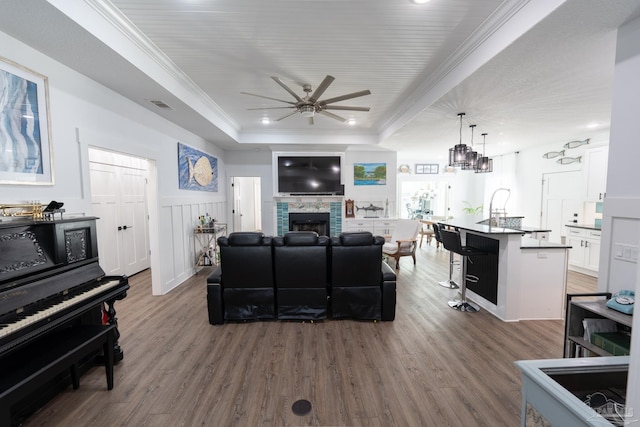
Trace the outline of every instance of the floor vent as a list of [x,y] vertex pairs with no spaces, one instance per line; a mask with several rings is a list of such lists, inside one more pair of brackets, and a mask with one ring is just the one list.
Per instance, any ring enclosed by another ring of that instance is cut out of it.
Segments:
[[307,400],[302,399],[293,403],[292,408],[293,413],[298,416],[304,416],[311,412],[312,407],[311,403]]

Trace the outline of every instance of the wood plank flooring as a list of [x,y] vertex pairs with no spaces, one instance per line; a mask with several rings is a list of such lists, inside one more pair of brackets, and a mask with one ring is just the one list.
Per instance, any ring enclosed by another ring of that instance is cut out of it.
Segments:
[[[450,309],[446,303],[456,293],[437,284],[448,275],[448,252],[425,244],[418,252],[417,267],[406,257],[402,259],[397,284],[397,313],[395,322],[327,321],[312,323],[288,322],[256,322],[211,326],[206,319],[206,269],[166,296],[151,296],[150,272],[143,272],[130,279],[131,289],[127,298],[116,305],[125,359],[115,367],[115,388],[107,392],[103,368],[97,367],[82,376],[79,390],[69,387],[24,422],[24,426],[74,425],[79,426],[509,426],[520,425],[520,375],[512,362],[523,359],[557,358],[562,356],[563,321],[531,321],[504,323],[485,311],[464,314]],[[569,292],[595,292],[596,279],[570,272]],[[301,398],[311,401],[312,411],[301,417],[292,413],[292,404]]]

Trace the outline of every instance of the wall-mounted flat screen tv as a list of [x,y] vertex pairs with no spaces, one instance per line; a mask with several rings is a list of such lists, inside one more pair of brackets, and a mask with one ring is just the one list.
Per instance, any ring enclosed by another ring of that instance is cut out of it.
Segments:
[[341,165],[339,156],[280,156],[278,159],[277,171],[278,185],[278,192],[290,194],[311,194],[344,195],[344,188],[341,183]]

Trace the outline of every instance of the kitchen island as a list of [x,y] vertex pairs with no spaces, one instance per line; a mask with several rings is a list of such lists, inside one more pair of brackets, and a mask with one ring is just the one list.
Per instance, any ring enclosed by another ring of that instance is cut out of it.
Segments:
[[467,282],[467,298],[504,321],[515,321],[533,319],[562,319],[564,312],[564,303],[566,288],[568,249],[572,246],[554,243],[529,237],[533,233],[544,231],[529,227],[525,229],[514,229],[487,225],[456,219],[439,222],[442,226],[459,230],[463,244],[484,251],[486,255],[470,257],[466,273],[478,277],[477,283]]

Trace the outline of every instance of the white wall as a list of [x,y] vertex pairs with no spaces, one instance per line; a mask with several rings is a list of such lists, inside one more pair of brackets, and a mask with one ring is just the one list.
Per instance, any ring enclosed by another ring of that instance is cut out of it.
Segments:
[[[519,196],[518,206],[525,217],[524,224],[530,226],[540,226],[540,216],[542,200],[542,174],[547,173],[574,171],[582,171],[585,166],[585,151],[608,144],[608,133],[595,131],[590,143],[581,147],[565,151],[565,156],[572,157],[582,157],[581,162],[563,165],[557,163],[558,158],[550,159],[543,158],[544,153],[563,150],[563,146],[567,141],[560,141],[548,143],[521,151],[517,155],[516,166],[517,192]],[[586,201],[586,186],[573,190],[577,193],[582,195]],[[579,218],[580,223],[584,218]]]
[[[397,176],[399,190],[403,182],[436,182],[439,186],[447,184],[450,188],[449,195],[450,195],[448,216],[459,217],[466,215],[463,209],[468,206],[477,207],[482,205],[488,210],[488,203],[484,206],[484,193],[485,183],[490,174],[476,174],[472,171],[463,171],[458,168],[453,172],[445,172],[447,162],[443,156],[430,154],[429,152],[417,153],[408,153],[398,152],[398,166],[404,164],[409,165],[411,173],[397,173],[397,167],[395,172]],[[415,174],[416,164],[437,164],[439,167],[439,174]],[[478,220],[482,218],[482,215],[478,215]]]
[[[215,213],[220,218],[226,220],[226,196],[223,181],[225,174],[224,153],[214,145],[169,122],[5,34],[0,32],[0,55],[47,76],[49,83],[51,121],[55,184],[51,186],[1,185],[2,202],[18,202],[28,200],[48,201],[53,200],[64,202],[68,216],[74,214],[101,215],[91,211],[91,199],[89,182],[88,151],[89,145],[153,160],[157,168],[157,204],[150,207],[150,215],[158,215],[151,221],[155,229],[150,230],[158,244],[151,248],[154,293],[166,293],[193,274],[193,228],[197,216],[206,212]],[[218,158],[220,187],[218,193],[186,191],[178,189],[177,141],[207,152]]]
[[[366,201],[378,201],[385,202],[388,198],[390,209],[390,216],[395,215],[395,205],[397,182],[396,178],[397,162],[395,152],[383,151],[348,151],[344,153],[343,176],[345,187],[345,199],[350,199]],[[272,152],[267,150],[257,151],[230,151],[225,153],[226,167],[226,177],[232,177],[243,176],[260,177],[262,184],[261,196],[262,200],[262,222],[263,232],[267,235],[273,235],[277,234],[274,197],[274,184],[273,180],[274,174],[272,162]],[[353,182],[353,163],[375,163],[387,163],[387,185],[380,186],[354,187]],[[295,154],[300,154],[300,151],[295,151]],[[231,209],[230,199],[228,205]],[[231,217],[230,211],[227,217]],[[229,197],[232,197],[228,190]]]
[[[259,150],[257,151],[229,151],[225,153],[226,165],[226,173],[225,182],[230,183],[229,178],[234,177],[261,177],[261,198],[262,230],[265,235],[276,235],[274,209],[272,163],[272,155],[270,150]],[[231,220],[232,198],[233,193],[229,187],[227,190],[228,199],[227,204],[228,209],[227,216]]]
[[[637,165],[637,160],[640,155],[640,147],[638,143],[638,121],[637,116],[640,109],[640,88],[637,77],[640,73],[640,18],[620,27],[618,34],[613,94],[613,101],[607,182],[607,195],[604,201],[602,243],[599,281],[598,286],[599,290],[615,291],[622,288],[635,289],[636,293],[640,292],[640,273],[639,264],[616,260],[613,245],[617,243],[626,243],[638,246],[640,241],[640,169]],[[635,420],[640,412],[640,364],[637,357],[631,359],[628,380],[627,405],[634,413]],[[636,312],[634,317],[631,350],[631,355],[637,355],[640,349],[640,317]]]
[[[349,199],[354,200],[356,206],[361,206],[365,202],[380,202],[385,208],[388,201],[388,216],[392,218],[397,217],[398,213],[396,196],[398,192],[397,181],[397,153],[389,151],[367,151],[356,150],[345,152],[345,164],[343,167],[343,176],[345,188],[345,199]],[[364,186],[354,186],[354,163],[385,163],[387,171],[386,185]]]
[[[409,174],[399,174],[399,182],[412,181],[430,181],[445,182],[451,184],[451,216],[458,217],[465,215],[463,208],[467,206],[466,201],[474,207],[484,205],[483,213],[480,217],[485,218],[489,217],[489,205],[492,193],[499,188],[510,188],[511,193],[506,205],[507,213],[514,216],[524,216],[523,225],[533,227],[540,227],[540,218],[542,198],[542,177],[544,173],[582,170],[585,166],[584,159],[586,150],[608,145],[609,137],[607,130],[594,131],[589,144],[566,152],[565,156],[582,157],[582,162],[565,165],[558,164],[555,159],[546,159],[541,156],[549,151],[560,151],[567,141],[543,142],[538,146],[523,150],[517,153],[510,153],[493,157],[494,173],[476,174],[471,171],[463,171],[456,167],[456,173],[444,173],[447,162],[442,155],[435,155],[428,153],[398,153],[398,164],[408,164],[413,172]],[[439,164],[440,170],[439,175],[418,175],[414,173],[416,163]],[[586,192],[586,188],[576,188],[575,191],[581,194]]]
[[[469,205],[475,207],[483,205],[483,212],[476,219],[488,218],[491,197],[497,188],[507,188],[511,190],[506,206],[507,213],[512,216],[524,216],[524,225],[536,227],[540,225],[541,185],[542,173],[551,171],[560,170],[581,169],[581,164],[559,166],[554,160],[542,159],[542,155],[548,151],[558,151],[566,141],[538,147],[518,153],[509,153],[493,157],[493,172],[477,174],[472,171],[464,171],[459,168],[453,173],[444,173],[447,161],[443,157],[426,154],[412,153],[411,158],[404,153],[398,153],[398,164],[406,163],[411,167],[412,173],[399,175],[400,182],[424,180],[448,183],[451,187],[450,216],[457,217],[466,215],[463,209]],[[415,163],[432,163],[440,165],[440,173],[436,175],[415,175]],[[583,149],[576,149],[576,155],[582,155]],[[504,195],[497,194],[494,204]],[[502,208],[502,203],[497,207]]]

